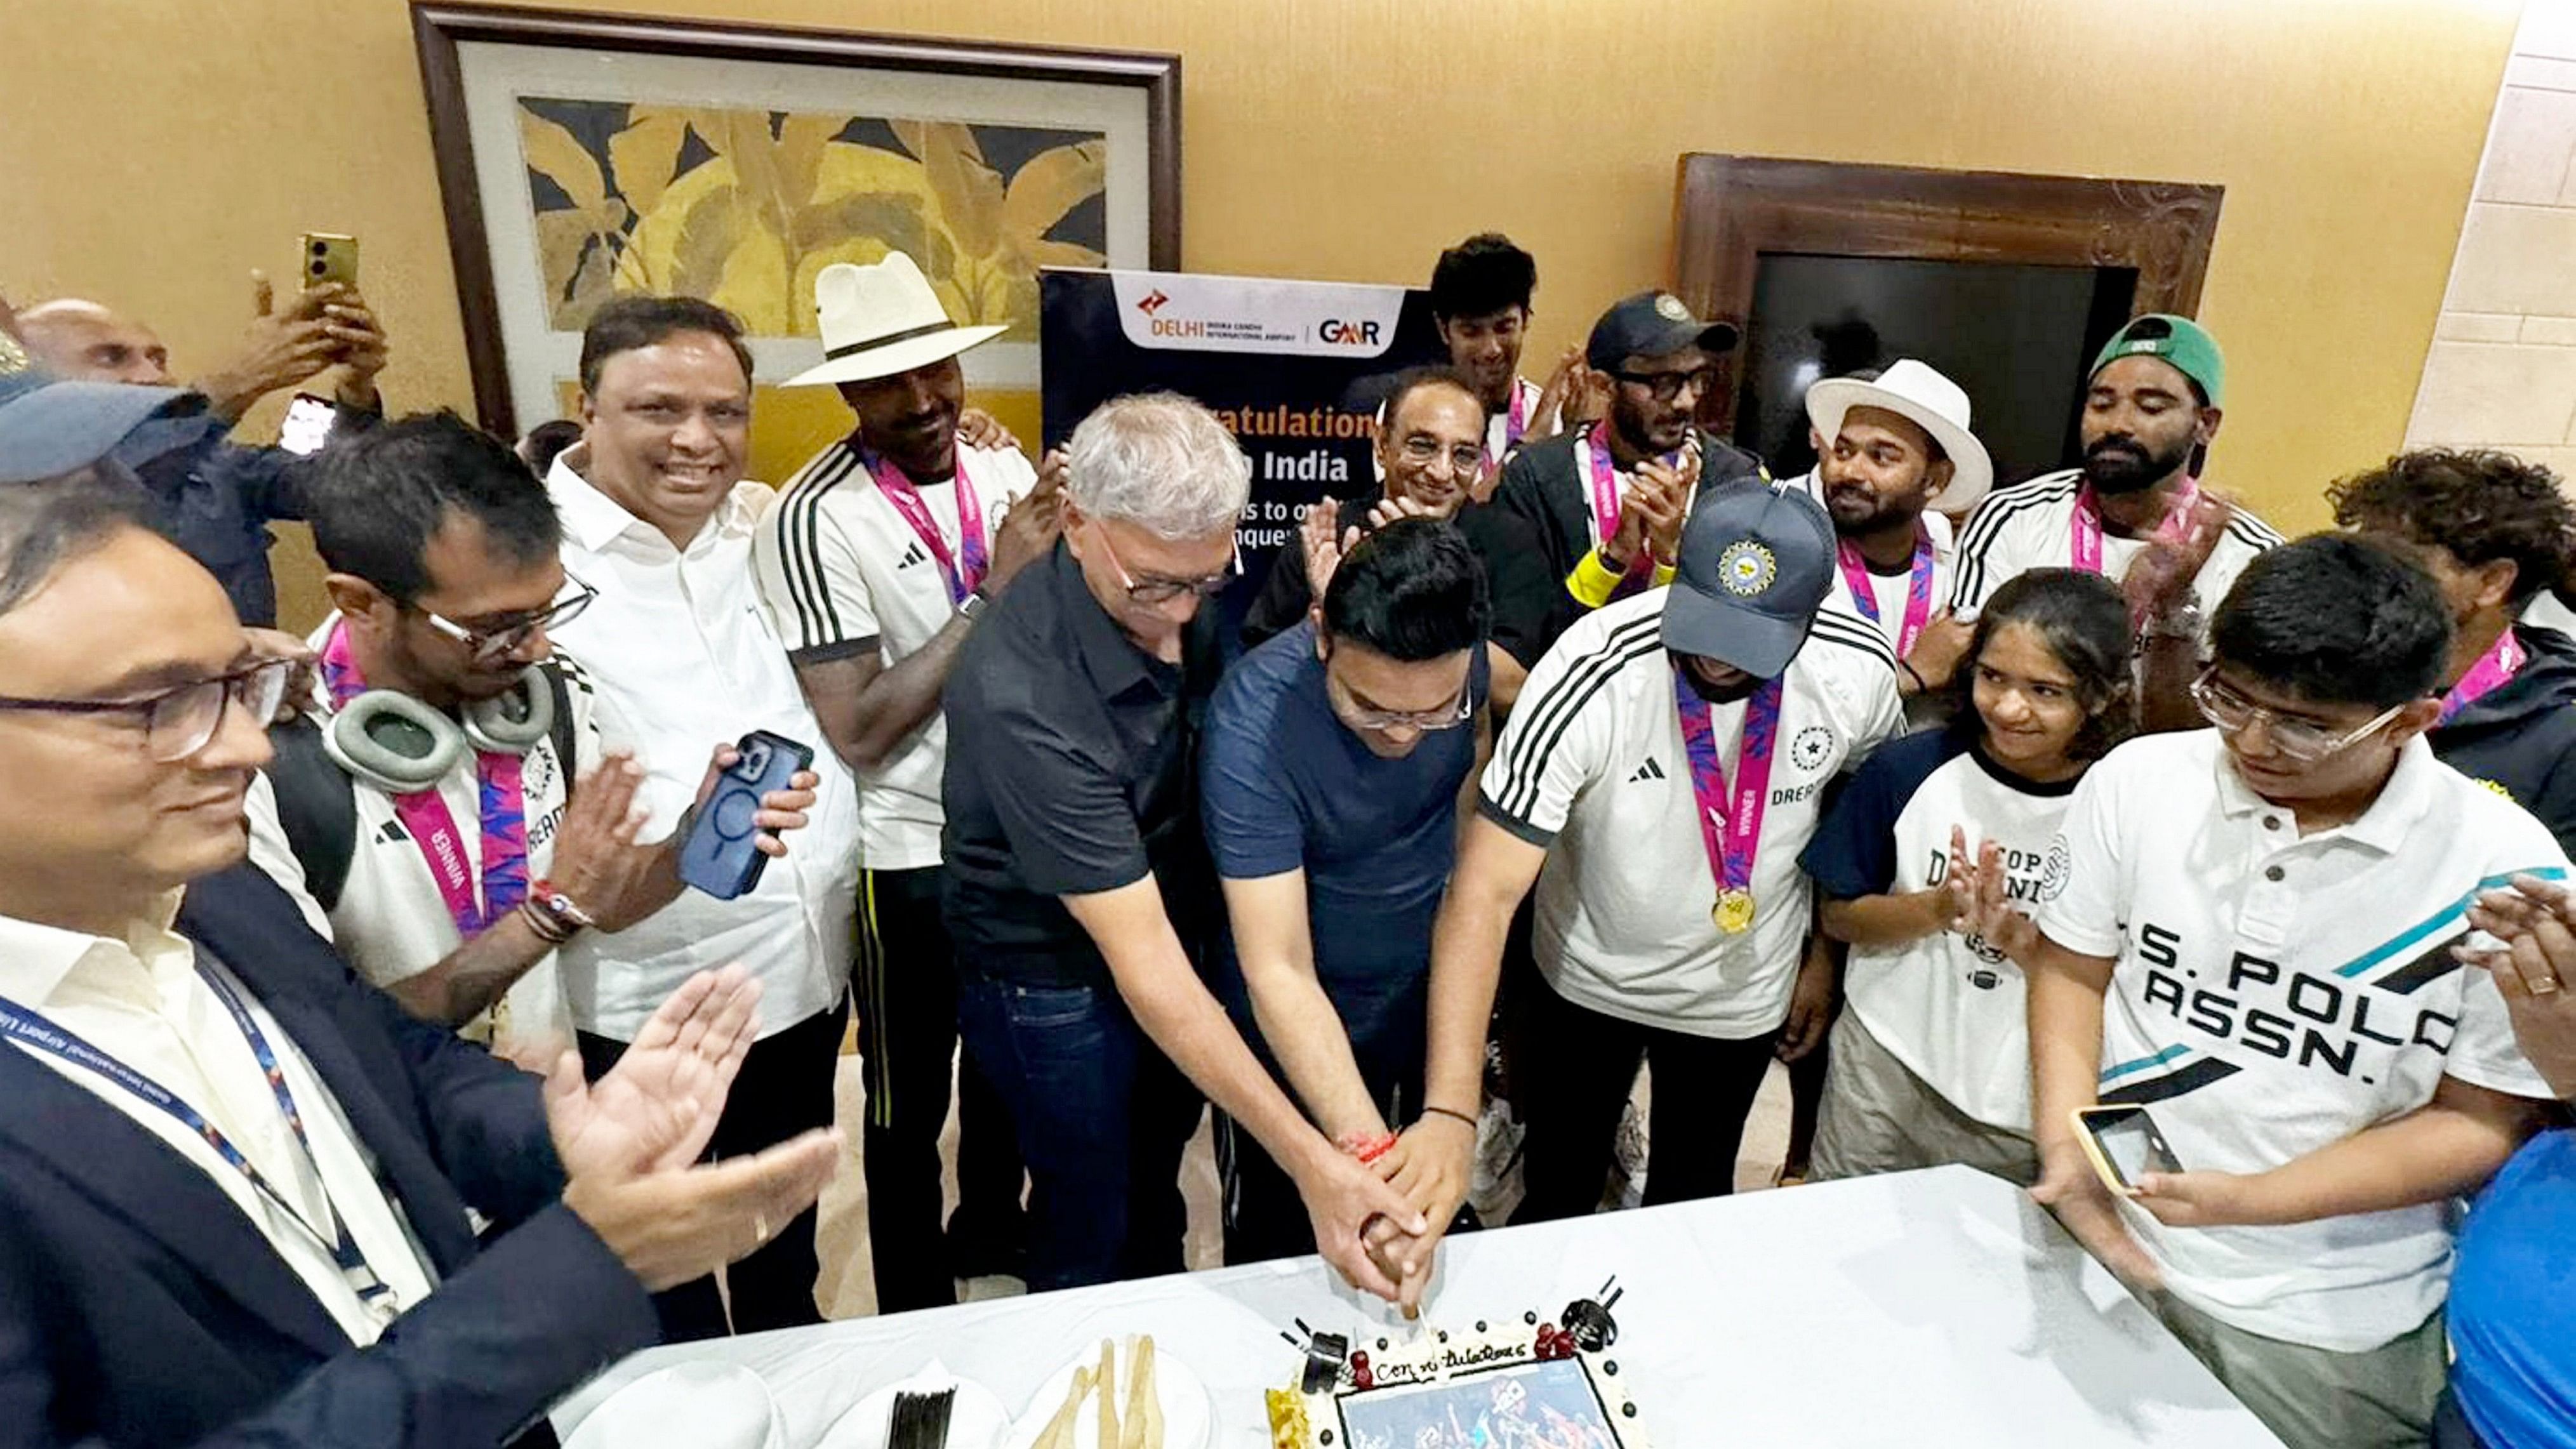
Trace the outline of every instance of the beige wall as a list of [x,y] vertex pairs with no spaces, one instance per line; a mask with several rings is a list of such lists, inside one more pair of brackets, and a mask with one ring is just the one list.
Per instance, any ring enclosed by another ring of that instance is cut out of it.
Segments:
[[[2213,473],[2287,528],[2319,523],[2318,483],[2400,443],[2519,8],[2515,0],[1581,0],[991,0],[970,7],[928,0],[625,1],[621,8],[930,34],[1175,51],[1185,55],[1186,261],[1193,269],[1372,280],[1418,280],[1439,247],[1476,228],[1507,229],[1541,259],[1539,347],[1564,346],[1608,299],[1664,276],[1676,154],[1701,150],[2223,183],[2228,194],[2202,311],[2231,353],[2231,409]],[[461,337],[406,12],[398,0],[8,0],[0,6],[0,291],[19,299],[96,294],[157,321],[185,366],[212,358],[241,322],[248,267],[283,267],[302,229],[360,232],[369,289],[397,340],[387,391],[400,407],[467,400]],[[289,588],[308,588],[310,565],[289,563]]]
[[2408,431],[2408,445],[2472,445],[2506,447],[2576,479],[2576,0],[2541,0],[2530,7],[2513,47]]

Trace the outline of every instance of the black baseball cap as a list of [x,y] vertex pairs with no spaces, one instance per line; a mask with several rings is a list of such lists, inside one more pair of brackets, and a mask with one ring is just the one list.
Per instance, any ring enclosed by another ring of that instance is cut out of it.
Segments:
[[1730,353],[1740,339],[1738,329],[1731,323],[1703,321],[1695,317],[1680,299],[1658,289],[1633,294],[1610,307],[1595,323],[1586,346],[1586,363],[1598,372],[1616,372],[1625,358],[1663,356],[1695,345],[1715,356]]
[[1674,652],[1710,658],[1764,680],[1780,675],[1796,655],[1832,585],[1836,566],[1836,536],[1830,514],[1797,484],[1746,479],[1701,495],[1683,529],[1676,570],[1661,616],[1661,642]]

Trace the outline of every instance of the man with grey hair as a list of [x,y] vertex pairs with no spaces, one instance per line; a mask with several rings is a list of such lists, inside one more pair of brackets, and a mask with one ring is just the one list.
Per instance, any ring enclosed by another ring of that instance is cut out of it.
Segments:
[[944,780],[945,912],[958,957],[960,1032],[1008,1106],[1033,1180],[1027,1281],[1034,1291],[1180,1271],[1185,1214],[1176,1174],[1204,1094],[1268,1150],[1299,1187],[1324,1257],[1353,1284],[1393,1299],[1414,1239],[1401,1236],[1374,1258],[1361,1236],[1381,1216],[1403,1235],[1428,1233],[1420,1214],[1369,1168],[1315,1131],[1260,1065],[1201,978],[1221,899],[1197,817],[1194,750],[1220,670],[1217,620],[1204,605],[1240,573],[1234,526],[1248,496],[1249,463],[1209,411],[1176,395],[1115,398],[1088,417],[1072,435],[1060,543],[1012,583],[964,642],[944,694],[951,735]]

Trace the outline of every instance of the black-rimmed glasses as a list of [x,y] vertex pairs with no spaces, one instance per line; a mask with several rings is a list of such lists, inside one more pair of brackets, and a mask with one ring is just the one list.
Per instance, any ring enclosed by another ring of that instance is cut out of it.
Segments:
[[571,591],[545,609],[496,622],[488,621],[469,627],[427,610],[416,610],[437,631],[465,647],[477,665],[493,665],[517,653],[537,631],[563,626],[582,613],[599,596],[596,589],[575,579],[570,582]]
[[136,718],[145,732],[145,747],[155,762],[170,763],[190,758],[206,747],[222,724],[226,704],[240,704],[264,729],[276,715],[296,665],[290,660],[266,659],[219,676],[177,685],[162,691],[126,699],[43,699],[0,697],[0,710],[33,711],[80,715],[127,715]]

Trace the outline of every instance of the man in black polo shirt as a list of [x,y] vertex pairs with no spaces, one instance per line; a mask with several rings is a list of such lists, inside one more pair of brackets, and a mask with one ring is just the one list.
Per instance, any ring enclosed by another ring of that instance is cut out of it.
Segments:
[[1035,1291],[1181,1270],[1185,1218],[1176,1171],[1200,1110],[1193,1084],[1260,1143],[1297,1183],[1325,1258],[1355,1284],[1391,1299],[1410,1268],[1410,1243],[1372,1259],[1360,1233],[1378,1215],[1417,1236],[1428,1226],[1406,1199],[1309,1125],[1265,1071],[1200,978],[1220,898],[1200,830],[1193,776],[1195,746],[1218,675],[1217,621],[1202,606],[1239,571],[1233,528],[1248,495],[1249,466],[1230,434],[1200,405],[1164,394],[1113,400],[1084,421],[1070,440],[1062,541],[992,605],[989,621],[968,635],[944,693],[951,734],[944,780],[945,910],[958,957],[960,1032],[1010,1109],[1033,1182],[1027,1283]]
[[1487,648],[1499,704],[1506,708],[1545,649],[1559,588],[1528,525],[1513,513],[1474,502],[1471,495],[1488,429],[1485,407],[1468,375],[1448,367],[1423,367],[1400,373],[1382,411],[1374,449],[1383,482],[1379,490],[1344,501],[1324,499],[1308,512],[1298,548],[1282,549],[1240,629],[1246,650],[1304,622],[1342,554],[1379,521],[1407,513],[1452,520],[1483,562],[1494,616]]
[[1541,652],[1575,620],[1607,602],[1669,581],[1682,523],[1694,497],[1739,479],[1764,476],[1760,460],[1705,433],[1693,420],[1700,402],[1716,384],[1718,362],[1738,341],[1733,325],[1696,320],[1678,298],[1649,290],[1622,300],[1598,318],[1586,344],[1586,363],[1610,381],[1610,405],[1606,418],[1522,449],[1505,467],[1493,503],[1527,522],[1537,537],[1551,578],[1561,581]]
[[2380,467],[2340,480],[2327,490],[2338,524],[2399,544],[2434,576],[2453,615],[2455,634],[2443,677],[2443,710],[2426,737],[2442,761],[2506,794],[2547,826],[2563,848],[2576,853],[2576,709],[2576,639],[2517,619],[2529,602],[2566,578],[2566,550],[2576,535],[2576,515],[2551,470],[2499,451],[2422,450],[2394,456]]

